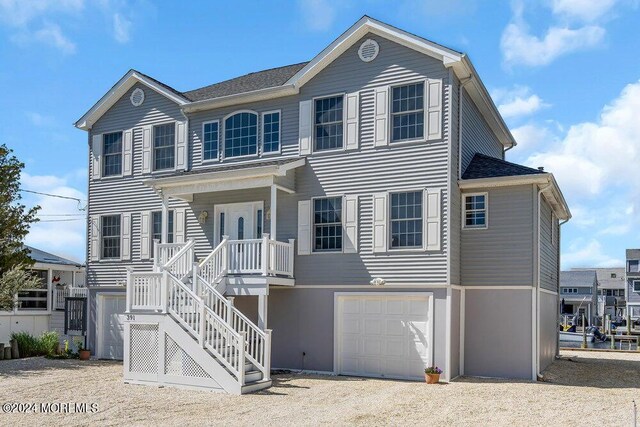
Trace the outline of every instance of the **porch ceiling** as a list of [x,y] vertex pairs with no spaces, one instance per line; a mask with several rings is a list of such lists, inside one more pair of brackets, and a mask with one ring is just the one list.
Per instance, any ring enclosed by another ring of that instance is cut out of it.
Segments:
[[192,202],[194,194],[265,187],[275,185],[280,189],[291,193],[295,192],[295,177],[287,178],[287,173],[305,164],[306,158],[295,157],[287,159],[233,164],[207,169],[196,169],[179,175],[153,178],[142,181],[149,186],[167,196]]

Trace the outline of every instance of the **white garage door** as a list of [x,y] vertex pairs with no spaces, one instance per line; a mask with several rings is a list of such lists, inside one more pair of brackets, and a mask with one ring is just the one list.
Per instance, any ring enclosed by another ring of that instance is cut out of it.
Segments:
[[126,307],[126,297],[123,295],[100,295],[98,298],[98,340],[97,357],[107,359],[115,359],[122,360],[124,347],[124,328],[123,317]]
[[420,295],[395,294],[389,295],[357,293],[337,296],[336,305],[337,321],[336,352],[337,374],[408,379],[424,379],[424,367],[431,364],[432,320],[432,307],[430,294]]

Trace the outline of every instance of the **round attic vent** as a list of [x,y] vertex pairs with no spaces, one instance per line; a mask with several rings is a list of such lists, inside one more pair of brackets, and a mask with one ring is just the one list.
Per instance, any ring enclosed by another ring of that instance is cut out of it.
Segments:
[[367,40],[363,42],[358,51],[359,58],[365,62],[370,62],[374,60],[377,56],[379,52],[379,46],[376,41],[371,39],[367,39]]
[[141,106],[144,101],[145,95],[143,90],[139,88],[136,88],[132,93],[130,97],[131,102],[133,106]]

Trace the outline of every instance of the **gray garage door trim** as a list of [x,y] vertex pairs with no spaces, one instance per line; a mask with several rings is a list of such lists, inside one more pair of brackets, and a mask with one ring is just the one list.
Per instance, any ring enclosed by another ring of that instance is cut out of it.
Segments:
[[[373,297],[377,298],[386,297],[394,297],[394,299],[407,300],[426,300],[427,311],[424,320],[426,323],[425,338],[425,346],[424,353],[417,352],[417,356],[423,356],[423,361],[421,365],[429,366],[433,363],[434,357],[434,347],[433,343],[434,329],[434,297],[432,292],[335,292],[334,297],[334,374],[358,375],[377,377],[405,379],[418,379],[422,377],[422,367],[417,366],[411,370],[411,375],[401,374],[381,374],[345,372],[342,365],[342,346],[341,339],[344,329],[342,311],[344,304],[340,303],[349,300],[357,300],[358,298]],[[386,312],[381,315],[390,314]],[[363,351],[362,354],[369,354]],[[413,373],[414,370],[418,372]]]
[[[101,358],[111,358],[104,354],[104,341],[106,329],[105,325],[103,323],[104,307],[105,299],[120,298],[126,302],[126,294],[118,292],[119,293],[96,293],[96,326],[97,330],[96,351],[96,357]],[[124,328],[124,319],[120,319],[122,323]],[[123,330],[123,343],[124,341],[124,329]]]

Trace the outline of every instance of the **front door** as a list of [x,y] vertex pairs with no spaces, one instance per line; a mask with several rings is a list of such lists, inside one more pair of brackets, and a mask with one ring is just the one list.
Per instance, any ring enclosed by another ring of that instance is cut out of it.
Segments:
[[263,216],[263,202],[250,202],[246,203],[237,203],[220,205],[216,206],[216,216],[218,223],[216,230],[216,241],[220,242],[225,234],[229,237],[228,253],[229,273],[255,273],[260,271],[261,247],[261,242],[254,240],[261,236],[262,230],[261,224]]
[[227,223],[227,228],[230,240],[235,240],[252,239],[256,238],[255,234],[254,205],[252,202],[247,204],[236,204],[227,208],[228,214],[224,216]]

